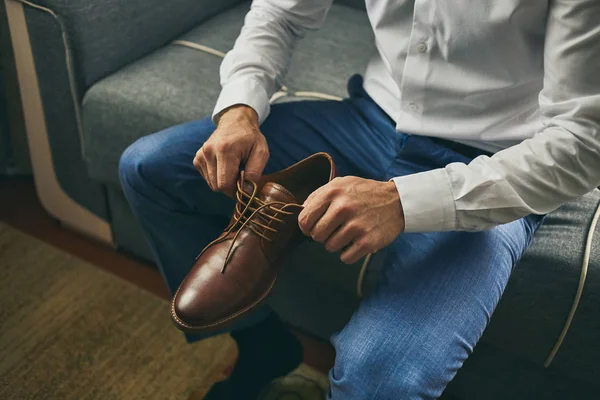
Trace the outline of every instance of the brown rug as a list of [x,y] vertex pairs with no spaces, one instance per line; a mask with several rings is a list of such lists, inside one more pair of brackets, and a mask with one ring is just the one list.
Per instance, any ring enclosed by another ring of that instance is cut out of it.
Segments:
[[4,224],[0,222],[0,400],[50,399],[54,400],[69,399],[85,400],[186,399],[193,393],[203,393],[231,362],[235,356],[235,346],[229,336],[220,336],[189,346],[169,321],[168,303],[124,281]]
[[[5,400],[92,400],[181,399],[200,400],[214,382],[224,378],[224,372],[232,363],[236,355],[235,345],[228,335],[208,339],[190,346],[170,322],[167,302],[85,262],[0,222],[0,399]],[[325,375],[303,364],[288,376],[274,382],[262,393],[261,400],[324,400],[328,381]]]

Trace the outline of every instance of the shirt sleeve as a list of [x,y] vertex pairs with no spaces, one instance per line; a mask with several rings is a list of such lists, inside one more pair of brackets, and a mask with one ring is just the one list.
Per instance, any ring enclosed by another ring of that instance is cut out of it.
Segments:
[[318,29],[322,24],[333,0],[254,0],[248,13],[245,18],[244,26],[231,51],[227,53],[220,67],[220,76],[222,89],[213,112],[214,122],[223,110],[233,105],[244,104],[253,108],[257,113],[261,123],[269,115],[269,98],[282,86],[282,81],[289,67],[293,49],[297,41],[310,29]]
[[539,96],[539,104],[544,128],[532,138],[489,157],[481,155],[469,164],[453,163],[444,168],[408,176],[394,178],[403,207],[407,232],[416,232],[455,230],[481,230],[512,221],[526,215],[547,213],[597,187],[600,183],[600,57],[600,3],[596,0],[575,1],[569,0],[555,0],[550,3],[546,32],[544,55],[544,84]]

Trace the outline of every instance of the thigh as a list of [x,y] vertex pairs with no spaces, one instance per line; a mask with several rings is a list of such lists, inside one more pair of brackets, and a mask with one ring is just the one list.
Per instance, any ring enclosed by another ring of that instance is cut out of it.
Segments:
[[487,231],[474,233],[454,232],[402,235],[388,249],[387,262],[376,290],[363,301],[349,323],[333,340],[337,352],[336,363],[330,374],[332,398],[336,400],[355,398],[382,399],[433,399],[438,397],[472,351],[487,325],[508,281],[512,269],[526,249],[542,217],[531,216]]
[[285,168],[317,152],[328,152],[335,162],[338,175],[351,175],[374,179],[383,179],[399,148],[403,135],[396,132],[394,124],[365,93],[364,97],[357,94],[343,101],[302,101],[273,105],[271,114],[260,128],[267,140],[271,155],[265,171],[269,173]]

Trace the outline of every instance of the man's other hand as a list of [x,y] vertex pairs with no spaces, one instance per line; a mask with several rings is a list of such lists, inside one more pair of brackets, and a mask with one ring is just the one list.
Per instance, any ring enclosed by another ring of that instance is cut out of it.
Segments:
[[244,169],[246,178],[255,182],[259,180],[269,157],[269,152],[266,140],[260,131],[257,113],[251,108],[244,105],[235,105],[222,112],[218,120],[216,130],[196,153],[193,163],[213,191],[223,192],[232,197],[234,196],[236,188],[236,182],[240,169]]
[[394,182],[383,182],[349,176],[335,179],[312,193],[304,203],[304,208],[298,218],[300,228],[305,235],[310,236],[316,241],[324,244],[327,250],[331,252],[342,250],[341,259],[344,263],[351,264],[370,253],[374,253],[392,242],[404,229],[404,218],[400,199]]

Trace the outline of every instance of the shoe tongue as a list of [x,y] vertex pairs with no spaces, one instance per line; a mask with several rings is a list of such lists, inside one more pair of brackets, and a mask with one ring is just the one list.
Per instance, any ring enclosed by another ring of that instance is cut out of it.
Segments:
[[297,200],[294,195],[290,192],[283,186],[273,182],[268,182],[263,185],[258,197],[262,200],[266,202],[278,201],[288,203],[297,203]]

